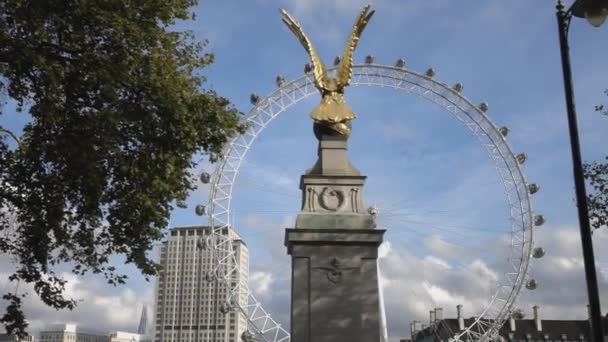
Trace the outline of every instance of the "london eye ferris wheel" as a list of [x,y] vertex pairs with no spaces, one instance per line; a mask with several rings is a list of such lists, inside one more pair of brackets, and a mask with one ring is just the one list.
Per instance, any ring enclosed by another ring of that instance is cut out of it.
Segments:
[[[527,158],[526,154],[514,152],[507,140],[509,129],[505,126],[500,127],[493,123],[488,114],[489,106],[484,102],[476,105],[462,94],[464,86],[459,83],[449,86],[435,79],[435,71],[431,68],[422,73],[406,69],[404,60],[400,59],[393,65],[377,64],[369,54],[363,64],[352,65],[351,85],[391,90],[401,94],[413,95],[428,102],[441,112],[450,114],[481,147],[495,170],[503,190],[506,210],[505,225],[507,229],[484,241],[503,240],[505,262],[500,264],[500,272],[484,272],[489,278],[482,280],[488,284],[485,299],[477,304],[477,312],[459,331],[447,331],[452,340],[474,341],[495,339],[498,330],[516,307],[516,301],[522,289],[535,289],[538,283],[529,276],[530,260],[544,256],[544,249],[534,246],[534,229],[544,223],[544,217],[533,212],[530,196],[539,191],[539,186],[526,180],[522,168]],[[288,82],[281,75],[276,78],[276,89],[264,98],[252,93],[250,100],[253,107],[242,119],[248,128],[245,133],[233,139],[227,147],[221,161],[217,163],[213,172],[203,172],[200,179],[204,183],[210,183],[210,196],[208,205],[197,205],[196,212],[200,215],[208,215],[213,230],[212,234],[200,242],[199,247],[212,250],[217,264],[208,277],[222,281],[229,288],[222,312],[237,310],[247,317],[249,329],[240,337],[244,340],[287,341],[291,338],[288,332],[261,303],[247,282],[240,275],[233,243],[234,235],[224,233],[230,227],[240,231],[239,220],[234,220],[236,189],[247,165],[246,158],[264,132],[278,118],[296,104],[317,92],[319,77],[315,69],[306,66],[304,75]],[[441,233],[430,236],[470,252],[474,249],[471,244],[462,241],[463,236],[471,240],[472,227],[436,225],[429,221],[419,222],[409,216],[403,205],[370,207],[370,214],[377,218],[377,223],[390,232],[394,225],[411,225],[422,224]],[[452,272],[465,272],[465,266],[447,267]],[[298,37],[299,26],[290,28]],[[488,256],[478,256],[470,260],[482,260]],[[423,216],[432,216],[433,211],[425,211]],[[333,68],[326,73],[341,73]],[[310,46],[305,35],[302,40]],[[486,252],[494,246],[486,246]],[[337,58],[335,66],[341,62]],[[467,215],[460,210],[459,215]]]
[[[406,69],[403,60],[398,60],[395,65],[374,64],[373,57],[368,56],[364,64],[354,65],[352,85],[396,90],[429,101],[454,118],[476,139],[493,164],[502,185],[507,205],[508,242],[509,252],[508,262],[494,285],[492,293],[485,306],[465,330],[452,332],[455,340],[482,340],[496,334],[498,328],[515,308],[516,299],[523,288],[536,289],[537,282],[529,276],[529,267],[532,257],[541,257],[545,254],[541,247],[534,248],[534,229],[544,223],[544,216],[535,214],[532,209],[531,196],[539,190],[539,186],[526,180],[522,168],[527,158],[524,153],[515,153],[507,141],[509,128],[496,126],[488,116],[489,107],[486,103],[474,104],[462,95],[462,84],[456,84],[451,87],[436,80],[433,69],[420,73]],[[208,214],[215,233],[200,244],[216,251],[216,277],[230,285],[231,290],[227,297],[227,303],[247,315],[252,334],[261,336],[266,341],[289,341],[289,334],[270,314],[258,300],[247,284],[240,284],[230,237],[221,232],[234,222],[233,196],[248,153],[262,133],[276,119],[297,103],[316,93],[310,73],[289,82],[277,76],[277,89],[263,99],[253,93],[251,97],[252,108],[242,119],[248,123],[248,130],[229,144],[222,159],[213,172],[202,172],[201,181],[211,185],[209,205],[197,207],[197,214]],[[379,209],[390,218],[390,211]],[[394,215],[399,215],[398,209],[392,211]]]

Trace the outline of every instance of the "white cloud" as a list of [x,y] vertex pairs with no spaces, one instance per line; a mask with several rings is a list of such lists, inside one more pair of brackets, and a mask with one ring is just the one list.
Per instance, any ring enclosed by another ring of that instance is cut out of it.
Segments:
[[[441,251],[437,242],[442,240],[438,237],[429,237],[427,241],[432,248],[428,249],[429,254],[419,257],[408,252],[404,245],[390,241],[381,259],[383,284],[387,310],[389,335],[395,338],[409,336],[408,323],[415,319],[425,322],[428,318],[428,311],[435,307],[444,307],[444,317],[454,317],[456,305],[463,304],[466,316],[477,315],[487,304],[502,273],[508,271],[502,268],[503,251],[497,250],[492,259],[485,260],[475,259],[465,264],[455,262],[460,266],[445,267],[458,260],[457,254],[443,253],[441,258],[434,253]],[[578,231],[573,227],[555,227],[545,226],[537,233],[537,245],[546,247],[547,254],[543,259],[533,259],[530,276],[539,281],[539,288],[533,292],[522,288],[519,305],[530,316],[532,305],[541,305],[543,316],[549,319],[583,319],[586,313],[585,308],[586,294]],[[608,232],[598,232],[594,237],[595,246],[603,246],[608,242]],[[608,251],[596,247],[596,257],[601,268],[602,260],[608,261]],[[608,295],[608,279],[602,276],[600,280],[601,297]]]
[[392,249],[390,241],[384,241],[379,248],[378,253],[378,257],[379,259],[383,259],[387,257],[391,252]]
[[446,269],[450,269],[452,268],[445,260],[441,260],[443,259],[430,255],[428,255],[424,257],[424,261],[427,262],[434,264]]
[[[151,306],[153,295],[153,284],[138,290],[134,287],[121,286],[115,287],[108,284],[101,276],[77,276],[71,273],[60,273],[59,275],[67,280],[64,294],[66,298],[72,298],[79,303],[74,310],[55,310],[45,305],[34,292],[32,285],[21,282],[18,287],[18,294],[28,293],[23,302],[23,309],[29,324],[28,333],[35,335],[40,331],[53,324],[73,323],[104,333],[119,330],[123,331],[136,332],[138,327],[142,305],[147,304]],[[15,282],[9,283],[8,278],[9,273],[0,273],[0,288],[3,292],[14,291],[17,287]],[[7,302],[3,301],[0,305],[0,310],[4,311]],[[4,267],[2,271],[8,271]]]
[[[459,304],[470,303],[468,299],[463,296],[458,296],[451,293],[448,289],[435,285],[430,284],[427,282],[423,282],[422,286],[424,289],[434,301],[438,307],[441,305],[449,307],[455,306]],[[433,308],[427,308],[428,311]],[[436,303],[441,303],[440,305]]]
[[249,276],[249,285],[253,292],[257,295],[267,295],[273,283],[274,279],[273,274],[269,272],[257,271],[253,271]]

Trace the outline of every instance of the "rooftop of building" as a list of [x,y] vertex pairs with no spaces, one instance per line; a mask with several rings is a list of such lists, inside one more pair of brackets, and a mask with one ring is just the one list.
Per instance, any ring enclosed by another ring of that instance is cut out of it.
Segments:
[[[512,340],[529,341],[534,340],[539,341],[544,340],[583,341],[590,341],[590,324],[588,319],[579,320],[557,319],[543,319],[540,315],[540,308],[537,306],[537,317],[525,318],[520,319],[506,320],[499,330],[499,335],[503,337],[506,341]],[[413,322],[412,339],[414,341],[419,340],[424,337],[434,335],[441,340],[447,340],[460,331],[459,318],[439,318],[434,322],[430,322],[429,326],[422,327],[420,330],[415,330]],[[469,318],[463,318],[464,327],[471,326],[476,319],[474,316]],[[605,335],[608,335],[608,313],[604,318],[604,327]],[[515,329],[512,330],[512,323]]]
[[208,229],[212,227],[209,225],[194,224],[192,225],[187,225],[171,227],[170,230],[175,230],[194,229]]
[[78,326],[77,324],[68,323],[66,324],[53,324],[49,325],[44,329],[40,331],[40,334],[46,333],[61,332],[79,333],[84,334],[92,335],[107,336],[107,333],[85,327]]
[[[170,228],[169,231],[170,236],[177,236],[182,232],[185,234],[189,234],[185,232],[192,231],[190,232],[199,231],[203,231],[208,232],[213,228],[209,225],[202,225],[190,225],[178,226]],[[228,226],[222,230],[223,235],[227,235],[230,232],[233,236],[234,240],[241,243],[246,246],[246,243],[241,238],[237,231],[230,226]]]
[[125,332],[119,331],[114,332],[110,333],[109,337],[114,338],[123,339],[127,339],[135,341],[139,341],[145,339],[145,335],[134,333]]

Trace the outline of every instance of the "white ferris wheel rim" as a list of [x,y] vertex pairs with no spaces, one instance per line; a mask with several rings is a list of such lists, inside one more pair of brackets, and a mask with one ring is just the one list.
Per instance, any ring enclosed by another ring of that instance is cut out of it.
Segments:
[[[509,207],[511,230],[511,254],[509,260],[511,269],[504,271],[505,284],[497,284],[497,288],[488,305],[474,321],[462,331],[453,333],[453,340],[487,340],[494,337],[514,307],[518,295],[527,278],[534,241],[534,219],[528,185],[520,165],[526,160],[513,152],[506,139],[506,134],[494,124],[486,114],[487,104],[483,103],[477,106],[461,94],[462,86],[449,87],[428,76],[400,67],[375,64],[354,65],[351,86],[376,86],[395,89],[427,99],[450,113],[467,128],[480,142],[495,165],[503,185]],[[213,275],[229,286],[228,303],[246,315],[251,330],[268,342],[285,342],[290,340],[289,333],[275,321],[256,299],[247,284],[241,283],[232,244],[233,236],[221,234],[230,224],[232,192],[242,161],[260,133],[279,115],[298,102],[317,92],[310,74],[306,74],[290,82],[277,81],[278,88],[269,95],[256,101],[254,108],[242,119],[250,125],[245,133],[234,138],[227,146],[222,159],[217,165],[212,178],[209,203],[209,219],[213,233],[206,241],[206,245],[214,250],[217,262]]]

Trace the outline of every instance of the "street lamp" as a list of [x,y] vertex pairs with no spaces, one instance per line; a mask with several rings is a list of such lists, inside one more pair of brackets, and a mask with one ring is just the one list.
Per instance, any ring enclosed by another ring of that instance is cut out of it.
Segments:
[[571,9],[574,16],[582,18],[586,18],[591,25],[595,27],[599,27],[603,24],[606,19],[608,15],[608,1],[602,0],[576,0]]
[[578,214],[587,287],[591,320],[591,337],[593,342],[603,342],[603,335],[601,311],[591,232],[581,155],[576,116],[568,42],[568,31],[572,16],[586,18],[592,26],[598,27],[604,22],[608,13],[608,0],[576,0],[566,12],[562,3],[558,0],[557,7],[557,15],[564,84],[571,148]]

